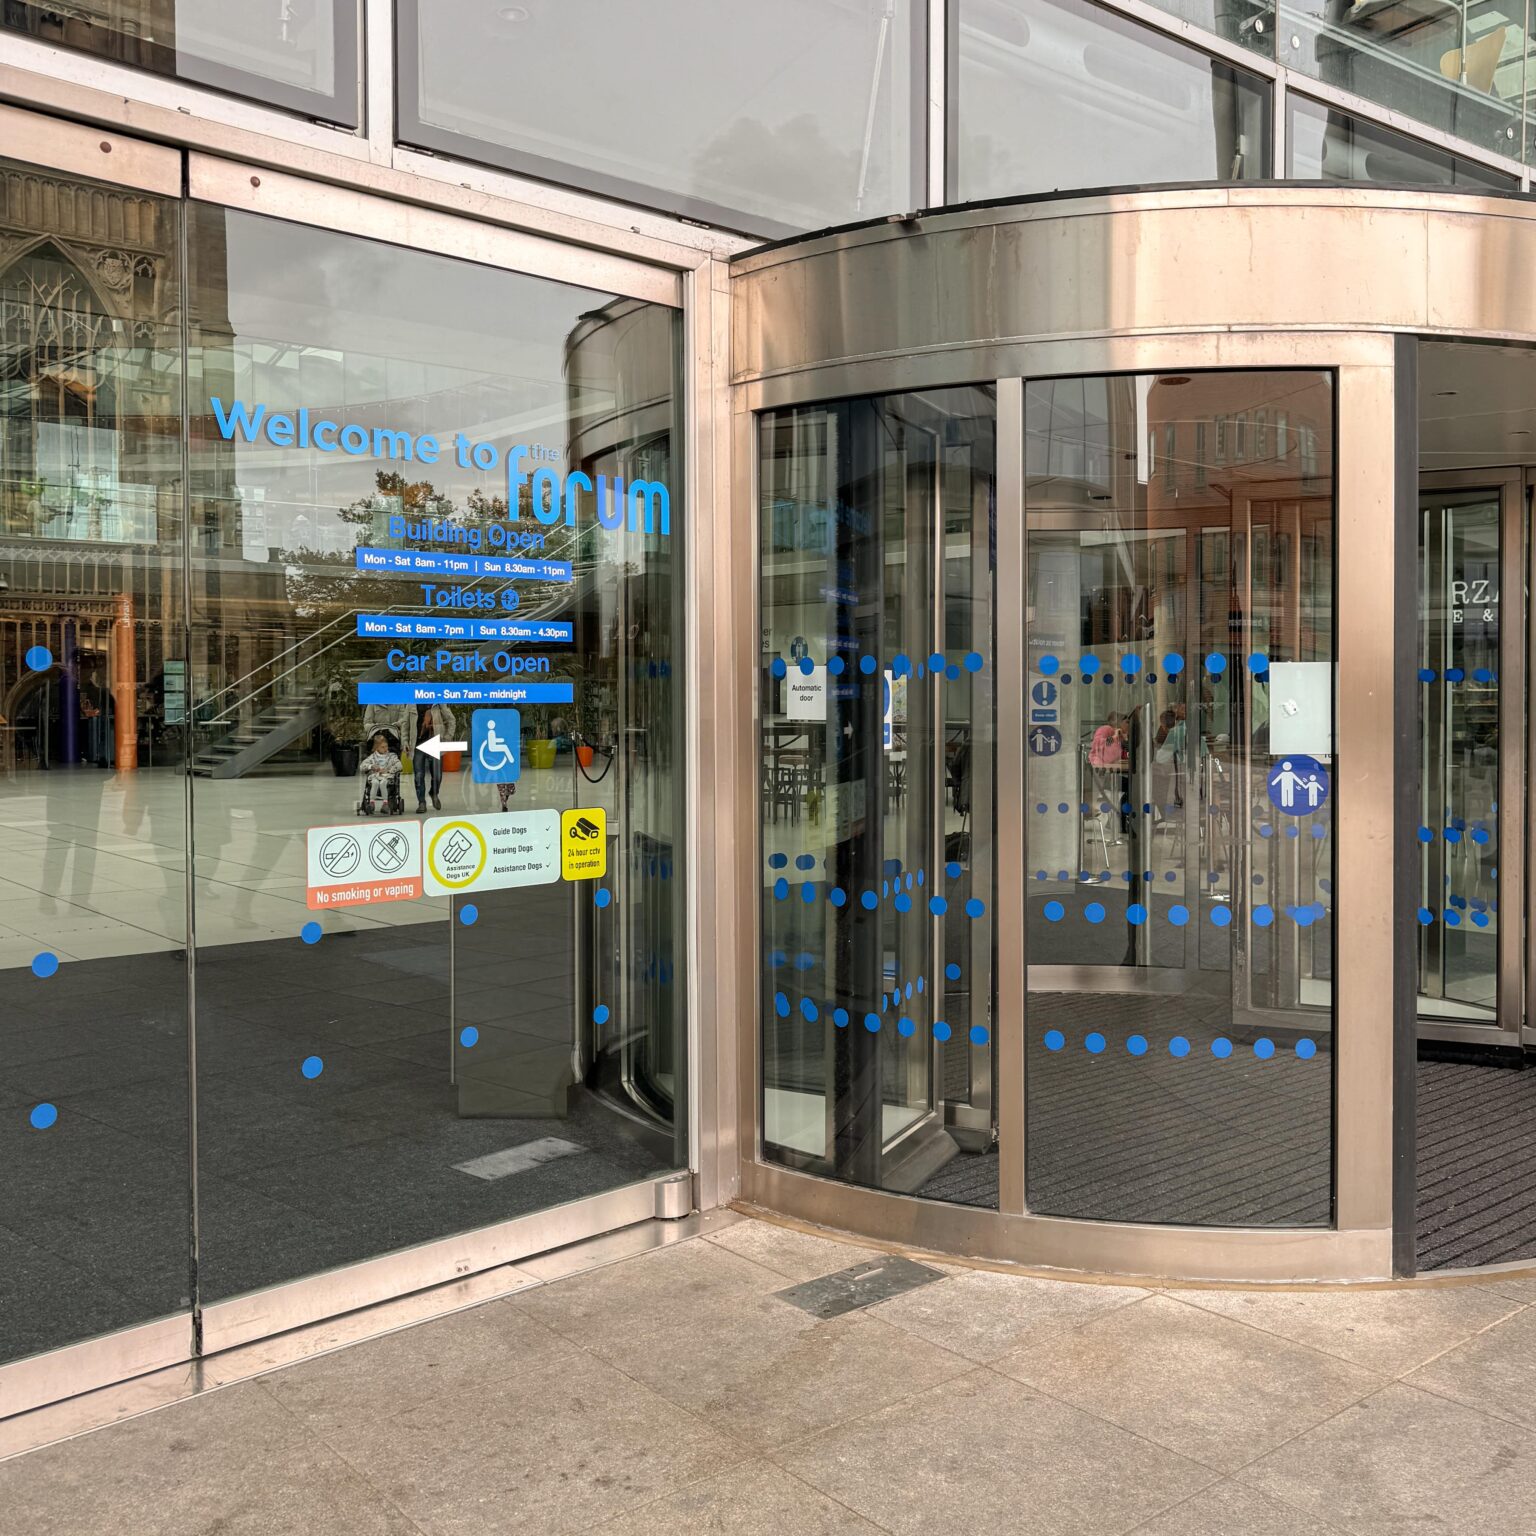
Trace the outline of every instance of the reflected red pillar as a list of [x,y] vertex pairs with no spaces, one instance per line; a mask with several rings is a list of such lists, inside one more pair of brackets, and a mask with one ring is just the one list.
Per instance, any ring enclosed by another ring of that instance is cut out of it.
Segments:
[[111,690],[113,697],[115,725],[115,763],[118,772],[136,771],[138,738],[136,656],[134,629],[134,607],[131,593],[121,593],[117,596],[113,638]]

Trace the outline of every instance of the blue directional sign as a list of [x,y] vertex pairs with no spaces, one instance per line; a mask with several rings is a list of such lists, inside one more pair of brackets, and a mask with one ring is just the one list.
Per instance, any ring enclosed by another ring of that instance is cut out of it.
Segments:
[[1034,685],[1031,690],[1031,697],[1035,705],[1046,707],[1053,705],[1058,697],[1058,689],[1056,685],[1048,680],[1041,680]]
[[1030,752],[1034,755],[1045,757],[1054,756],[1061,750],[1062,736],[1060,730],[1055,727],[1047,725],[1037,725],[1029,731],[1028,742]]
[[1272,766],[1267,778],[1267,789],[1270,802],[1281,812],[1295,817],[1319,811],[1328,802],[1330,783],[1326,769],[1313,757],[1294,753],[1281,759]]

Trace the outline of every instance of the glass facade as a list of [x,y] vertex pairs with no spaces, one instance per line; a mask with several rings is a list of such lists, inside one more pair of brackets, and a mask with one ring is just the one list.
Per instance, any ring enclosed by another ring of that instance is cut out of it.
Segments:
[[[407,0],[399,7],[401,137],[407,142],[758,233],[787,234],[919,207],[925,83],[924,6],[915,0],[780,0],[770,7],[741,0],[657,0],[638,6],[619,0],[532,0],[520,5],[484,5],[472,0]],[[580,60],[581,86],[575,90],[566,65]]]
[[1300,180],[1377,183],[1404,186],[1445,185],[1503,191],[1518,191],[1519,178],[1372,122],[1289,93],[1288,98],[1288,176]]
[[759,428],[762,542],[762,921],[763,1117],[765,1156],[789,1166],[879,1188],[996,1207],[999,1179],[991,1126],[995,853],[993,645],[995,458],[995,405],[990,390],[952,389],[765,414]]
[[2,1360],[596,1194],[687,1164],[683,946],[680,312],[663,306],[223,208],[165,200],[3,163],[0,286],[0,995],[11,1019],[0,1049],[4,1102]]
[[352,0],[286,0],[273,4],[231,4],[226,0],[71,0],[65,5],[34,0],[3,0],[0,27],[57,46],[80,51],[112,62],[248,97],[259,102],[350,126],[359,123],[357,75],[359,49],[358,14]]
[[958,101],[953,112],[958,145],[957,202],[1071,189],[1195,181],[1237,181],[1269,176],[1271,99],[1265,81],[1083,0],[962,0],[959,11]]

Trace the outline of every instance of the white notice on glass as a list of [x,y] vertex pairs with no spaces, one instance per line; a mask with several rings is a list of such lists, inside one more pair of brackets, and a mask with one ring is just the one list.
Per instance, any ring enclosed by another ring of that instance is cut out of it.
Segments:
[[1333,752],[1333,662],[1270,662],[1269,667],[1269,752],[1271,756],[1304,755],[1323,761],[1331,759]]

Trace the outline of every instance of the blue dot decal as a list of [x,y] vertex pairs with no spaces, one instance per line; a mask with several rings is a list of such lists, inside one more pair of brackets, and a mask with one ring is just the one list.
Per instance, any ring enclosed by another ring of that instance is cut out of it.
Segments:
[[985,1026],[978,1024],[971,1027],[969,1033],[970,1042],[974,1046],[984,1046],[988,1044],[989,1038],[989,1032]]
[[817,898],[817,890],[814,882],[808,881],[801,884],[801,897],[803,904],[809,905],[814,903]]
[[860,658],[859,665],[860,671],[865,675],[871,675],[877,670],[878,662],[874,656],[865,655]]
[[783,657],[775,657],[772,662],[770,669],[773,676],[778,679],[783,679],[787,674],[787,667]]
[[807,1022],[816,1022],[819,1016],[819,1011],[814,1001],[808,997],[801,1000],[800,1008],[802,1015]]
[[965,670],[974,674],[980,671],[984,664],[984,660],[980,653],[973,651],[967,654],[963,660]]
[[1085,677],[1093,677],[1099,672],[1101,663],[1098,658],[1092,655],[1084,655],[1079,662],[1079,672]]
[[1084,1044],[1086,1050],[1091,1054],[1098,1055],[1104,1051],[1107,1043],[1104,1035],[1096,1031],[1090,1033],[1085,1037]]
[[1084,917],[1090,924],[1098,924],[1103,922],[1106,912],[1102,904],[1095,902],[1090,902],[1084,909]]
[[1191,1049],[1190,1042],[1184,1037],[1176,1035],[1170,1039],[1168,1048],[1171,1055],[1179,1059],[1183,1059],[1189,1055]]
[[309,921],[304,924],[300,931],[300,936],[303,942],[308,945],[314,945],[321,941],[322,935],[321,925],[315,921]]
[[611,1015],[609,1007],[605,1004],[598,1004],[593,1010],[592,1016],[594,1023],[600,1026],[607,1023]]
[[1262,1038],[1254,1043],[1253,1050],[1255,1057],[1261,1060],[1269,1060],[1275,1055],[1275,1047],[1273,1042],[1266,1038]]
[[1431,683],[1435,681],[1437,674],[1434,669],[1426,668],[1420,668],[1418,672],[1418,680],[1422,683]]
[[1309,1060],[1315,1057],[1317,1053],[1316,1043],[1310,1039],[1304,1038],[1297,1041],[1295,1048],[1295,1055],[1301,1060]]
[[835,676],[841,676],[844,672],[846,668],[846,664],[844,660],[841,656],[835,655],[828,660],[828,669],[831,674]]
[[861,905],[867,910],[874,910],[878,904],[879,898],[873,890],[866,890],[861,896]]
[[1473,673],[1473,677],[1476,682],[1484,684],[1489,683],[1492,679],[1492,673],[1487,667],[1477,667]]
[[833,1021],[836,1027],[843,1028],[847,1027],[851,1017],[845,1008],[839,1007],[833,1011]]
[[962,873],[962,866],[957,862],[952,861],[945,864],[945,872],[947,877],[953,879],[959,878]]
[[1417,917],[1420,924],[1426,926],[1432,925],[1435,919],[1435,914],[1431,909],[1422,906],[1417,909]]
[[1207,672],[1214,676],[1219,676],[1226,670],[1227,664],[1226,657],[1218,653],[1210,653],[1205,657],[1204,664]]
[[1061,921],[1065,914],[1065,907],[1060,901],[1052,900],[1045,904],[1043,911],[1047,921],[1054,923]]
[[1444,675],[1445,679],[1448,683],[1458,684],[1464,681],[1465,673],[1463,669],[1458,667],[1447,668]]
[[768,861],[770,868],[777,870],[787,867],[788,861],[787,855],[783,853],[775,853],[770,856]]
[[1132,926],[1141,926],[1147,921],[1148,913],[1147,908],[1140,903],[1133,903],[1128,906],[1126,914],[1127,920]]
[[938,916],[944,915],[948,908],[948,902],[944,897],[934,896],[929,899],[929,909],[932,914]]
[[32,646],[25,654],[25,661],[28,668],[33,671],[38,672],[45,671],[52,665],[53,655],[47,646]]
[[809,676],[813,674],[815,669],[815,665],[813,661],[808,655],[800,659],[799,664],[799,669],[802,675]]
[[957,963],[951,962],[945,965],[945,975],[947,979],[952,981],[960,979],[961,973],[961,968]]
[[1121,670],[1128,676],[1134,676],[1140,672],[1142,665],[1141,659],[1134,655],[1127,655],[1122,657],[1120,662]]
[[946,1042],[951,1038],[952,1032],[951,1026],[945,1021],[940,1020],[935,1022],[933,1026],[933,1032],[934,1038],[941,1042]]
[[772,888],[775,899],[782,901],[787,899],[789,888],[787,879],[780,877],[774,883]]
[[1046,655],[1039,659],[1038,670],[1045,676],[1053,676],[1059,671],[1060,665],[1059,659],[1053,655]]
[[774,1002],[775,1013],[781,1018],[787,1018],[790,1013],[790,1004],[787,996],[784,992],[780,991],[775,993]]
[[940,672],[943,668],[945,664],[945,659],[942,653],[936,651],[929,656],[928,663],[930,670],[936,673]]
[[966,901],[964,911],[966,916],[973,919],[981,918],[985,911],[985,905],[981,899],[973,897]]
[[960,667],[954,663],[949,663],[944,670],[944,675],[946,679],[952,681],[957,680],[961,675]]
[[474,1025],[464,1026],[459,1035],[459,1044],[466,1049],[471,1048],[477,1044],[479,1037],[479,1031]]
[[795,863],[798,870],[807,871],[814,869],[816,861],[813,855],[807,854],[801,854],[796,857]]
[[1053,1028],[1044,1034],[1044,1043],[1047,1049],[1054,1052],[1062,1050],[1065,1044],[1065,1038],[1062,1032]]
[[57,1108],[52,1103],[43,1102],[33,1107],[28,1116],[29,1122],[34,1129],[41,1130],[49,1129],[57,1122],[58,1116]]
[[915,1033],[916,1027],[913,1021],[909,1017],[903,1016],[897,1020],[897,1031],[902,1037],[909,1038]]
[[40,979],[48,979],[57,973],[60,963],[56,954],[47,951],[43,951],[36,955],[31,963],[32,974]]
[[894,903],[897,913],[904,914],[910,911],[913,904],[911,898],[904,893],[897,896]]
[[1220,928],[1224,928],[1231,924],[1232,918],[1231,909],[1222,905],[1216,905],[1210,913],[1210,920],[1213,926]]
[[881,1022],[879,1016],[871,1011],[865,1015],[864,1024],[867,1031],[871,1033],[878,1033],[881,1027]]
[[1189,920],[1189,911],[1182,905],[1175,904],[1168,910],[1168,922],[1177,927],[1185,926]]
[[848,895],[839,887],[832,887],[828,894],[828,899],[835,908],[841,908],[846,905]]
[[1274,911],[1269,905],[1259,905],[1253,908],[1252,919],[1255,926],[1262,928],[1271,926],[1274,920]]
[[467,926],[473,926],[477,921],[479,916],[478,907],[471,903],[467,903],[460,909],[459,918],[462,925]]
[[306,1058],[301,1065],[301,1073],[307,1079],[312,1080],[318,1078],[325,1068],[322,1057],[312,1055]]
[[1223,1037],[1219,1037],[1212,1042],[1211,1049],[1212,1055],[1219,1059],[1228,1059],[1233,1053],[1233,1046],[1230,1040]]
[[1145,1037],[1139,1034],[1132,1034],[1126,1042],[1126,1049],[1132,1056],[1139,1057],[1144,1056],[1148,1050],[1148,1043]]
[[1250,672],[1256,675],[1267,672],[1269,668],[1269,657],[1263,653],[1252,653],[1248,658],[1247,664]]
[[1172,651],[1163,657],[1163,670],[1170,677],[1176,677],[1183,671],[1185,664],[1182,654]]

